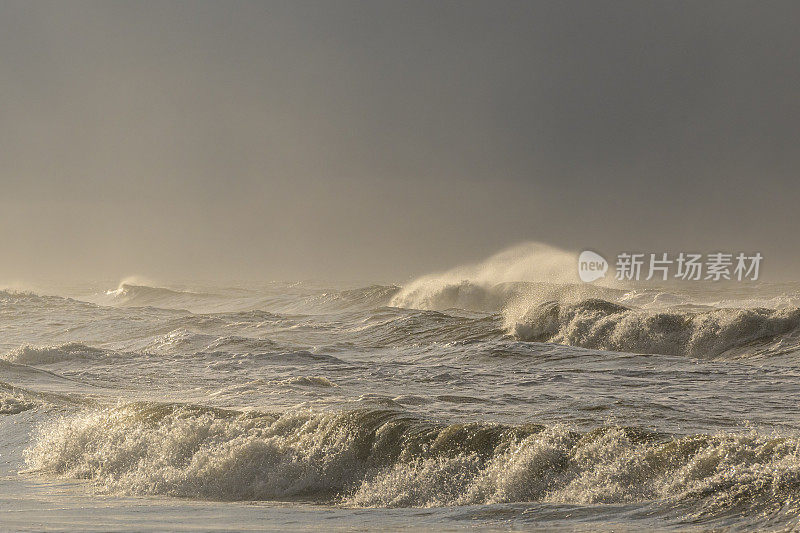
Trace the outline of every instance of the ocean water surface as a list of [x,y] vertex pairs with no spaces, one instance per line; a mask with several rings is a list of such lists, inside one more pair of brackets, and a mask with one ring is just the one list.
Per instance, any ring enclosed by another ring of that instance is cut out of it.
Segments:
[[316,283],[198,284],[161,287],[129,282],[116,286],[93,284],[0,293],[0,529],[58,529],[63,530],[389,528],[531,528],[575,530],[707,529],[784,530],[798,527],[800,495],[800,285],[767,283],[621,287],[552,283],[429,278],[404,285],[338,286]]

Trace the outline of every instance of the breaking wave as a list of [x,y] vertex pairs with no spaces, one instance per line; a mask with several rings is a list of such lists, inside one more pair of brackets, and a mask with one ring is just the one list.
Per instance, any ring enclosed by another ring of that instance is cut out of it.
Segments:
[[29,365],[43,365],[75,360],[95,360],[108,356],[111,352],[102,349],[90,347],[80,343],[65,343],[65,344],[46,346],[38,346],[24,345],[5,354],[2,358],[13,363]]
[[404,308],[445,311],[453,308],[486,313],[515,313],[529,309],[533,305],[553,300],[562,301],[577,301],[590,298],[607,298],[611,299],[624,298],[627,293],[622,290],[587,284],[556,284],[544,282],[506,282],[494,284],[479,284],[466,279],[459,282],[418,286],[411,285],[393,298],[390,305]]
[[293,411],[281,414],[245,413],[172,404],[137,403],[64,417],[41,429],[34,444],[25,452],[29,467],[43,473],[90,480],[102,491],[136,494],[161,494],[192,498],[224,500],[268,500],[301,498],[359,506],[416,507],[532,501],[578,504],[634,503],[659,499],[690,506],[692,514],[716,517],[746,512],[767,512],[798,505],[800,498],[800,440],[752,433],[728,433],[669,436],[629,427],[605,426],[584,434],[562,426],[512,425],[481,423],[442,425],[418,420],[397,412],[375,410],[332,412]]
[[0,415],[11,415],[18,414],[24,411],[32,409],[36,407],[35,403],[26,399],[23,395],[12,390],[9,391],[3,390],[2,384],[0,384]]
[[[433,310],[456,308],[480,311],[497,312],[504,308],[511,300],[559,285],[571,285],[574,289],[578,280],[575,265],[575,257],[572,253],[539,243],[525,243],[500,252],[479,263],[455,268],[445,272],[423,276],[406,285],[392,299],[391,306]],[[587,290],[602,290],[588,285],[584,285]]]
[[[787,341],[783,336],[800,333],[800,309],[717,309],[699,312],[659,312],[630,308],[600,299],[589,299],[575,304],[548,302],[534,307],[515,323],[508,324],[512,333],[521,340],[558,343],[595,349],[658,354],[712,357],[746,347],[750,348],[774,340]],[[786,342],[778,342],[776,349],[787,350]]]
[[171,308],[183,306],[189,306],[207,300],[212,300],[216,297],[211,294],[143,285],[138,285],[122,282],[116,290],[108,290],[105,295],[110,298],[110,303],[121,306],[140,307],[145,307],[149,306]]
[[576,255],[541,244],[529,243],[506,250],[479,263],[421,277],[411,282],[393,297],[391,305],[404,308],[443,311],[458,309],[502,316],[504,331],[522,341],[546,342],[602,350],[701,357],[764,357],[800,352],[800,308],[796,307],[797,295],[791,287],[736,286],[724,292],[704,291],[698,286],[667,290],[654,286],[626,286],[610,280],[611,286],[576,282]]

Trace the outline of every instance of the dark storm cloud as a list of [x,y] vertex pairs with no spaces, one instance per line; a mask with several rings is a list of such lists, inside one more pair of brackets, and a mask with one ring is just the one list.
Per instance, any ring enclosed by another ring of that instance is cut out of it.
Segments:
[[5,2],[0,5],[0,144],[0,240],[4,254],[0,277],[93,277],[137,273],[158,277],[397,278],[482,257],[520,240],[538,240],[569,248],[664,250],[760,250],[773,274],[796,279],[800,104],[799,9],[795,3],[751,2],[127,2]]

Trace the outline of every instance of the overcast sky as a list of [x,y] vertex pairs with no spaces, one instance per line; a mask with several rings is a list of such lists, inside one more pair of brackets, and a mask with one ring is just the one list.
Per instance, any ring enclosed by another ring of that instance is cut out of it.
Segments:
[[87,279],[135,274],[163,280],[207,278],[393,280],[480,259],[519,241],[539,241],[571,250],[589,248],[610,254],[620,251],[761,251],[765,275],[800,280],[800,30],[800,2],[435,2],[300,2],[39,2],[0,2],[0,279]]

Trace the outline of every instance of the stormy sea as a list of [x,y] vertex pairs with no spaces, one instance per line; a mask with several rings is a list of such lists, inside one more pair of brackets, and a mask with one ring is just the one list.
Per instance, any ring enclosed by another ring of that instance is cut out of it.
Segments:
[[556,279],[560,261],[519,251],[475,265],[396,284],[298,282],[152,283],[140,278],[0,291],[0,514],[3,528],[78,530],[204,529],[208,530],[424,528],[443,530],[466,528],[572,530],[712,529],[785,530],[797,527],[800,506],[800,283],[744,283],[592,284]]

